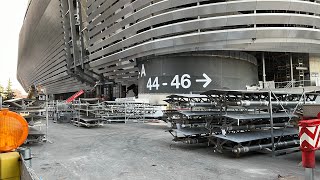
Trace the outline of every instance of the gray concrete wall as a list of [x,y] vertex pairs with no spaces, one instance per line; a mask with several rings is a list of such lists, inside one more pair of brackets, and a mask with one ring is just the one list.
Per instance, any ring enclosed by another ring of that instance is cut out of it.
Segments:
[[320,86],[320,76],[319,78],[320,74],[320,54],[310,54],[309,57],[309,61],[310,75],[310,79],[312,83],[312,85],[315,85]]

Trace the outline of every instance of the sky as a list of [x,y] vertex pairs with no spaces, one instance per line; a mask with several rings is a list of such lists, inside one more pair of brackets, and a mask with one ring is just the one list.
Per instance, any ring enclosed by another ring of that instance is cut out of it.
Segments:
[[28,0],[7,0],[1,2],[0,19],[1,26],[0,27],[0,84],[6,88],[9,78],[12,82],[13,89],[18,89],[24,92],[24,91],[20,84],[16,78],[17,63],[18,51],[18,46],[19,34],[23,21],[25,14],[27,8]]

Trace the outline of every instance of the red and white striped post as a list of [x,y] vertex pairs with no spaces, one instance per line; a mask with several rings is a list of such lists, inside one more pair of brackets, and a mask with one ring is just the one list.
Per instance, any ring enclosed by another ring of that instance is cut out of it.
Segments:
[[315,152],[320,146],[319,140],[320,124],[320,119],[315,119],[311,120],[303,120],[299,122],[299,130],[300,144],[300,148],[302,152],[302,164],[305,169],[305,172],[306,180],[314,180],[315,157]]

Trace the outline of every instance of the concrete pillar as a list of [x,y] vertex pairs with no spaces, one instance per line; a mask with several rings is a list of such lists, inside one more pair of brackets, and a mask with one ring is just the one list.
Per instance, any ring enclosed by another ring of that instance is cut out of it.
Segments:
[[98,85],[96,87],[96,97],[101,97],[101,87],[102,86]]
[[320,86],[320,76],[319,78],[320,74],[320,54],[309,54],[309,65],[310,75],[311,85],[316,86]]
[[294,84],[293,70],[293,60],[292,53],[290,53],[290,67],[291,79],[292,87],[296,86]]
[[262,53],[262,62],[263,68],[262,66],[263,70],[263,88],[267,87],[266,86],[266,74],[265,59],[265,55],[263,51]]

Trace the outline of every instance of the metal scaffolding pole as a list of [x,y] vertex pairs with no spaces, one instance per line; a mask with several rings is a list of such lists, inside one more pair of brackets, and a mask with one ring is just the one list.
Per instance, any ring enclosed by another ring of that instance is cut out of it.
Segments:
[[45,106],[46,110],[46,131],[45,135],[46,133],[45,138],[46,142],[52,143],[54,142],[50,141],[48,135],[49,137],[48,133],[49,129],[49,97],[47,93],[46,96]]
[[46,140],[48,140],[48,132],[49,118],[49,107],[48,103],[49,99],[47,93],[46,95],[46,103],[45,101],[46,107]]
[[272,157],[275,157],[275,153],[274,138],[274,125],[273,121],[272,102],[272,93],[270,89],[269,92],[269,106],[270,120],[271,132],[271,136],[272,152]]
[[265,59],[265,55],[263,51],[262,53],[262,62],[263,68],[262,66],[263,70],[263,86],[265,89],[266,79],[266,74]]
[[292,87],[294,87],[294,83],[293,74],[293,64],[292,53],[290,53],[290,69],[291,77],[291,81]]
[[305,180],[314,180],[315,179],[314,176],[314,168],[305,168]]

